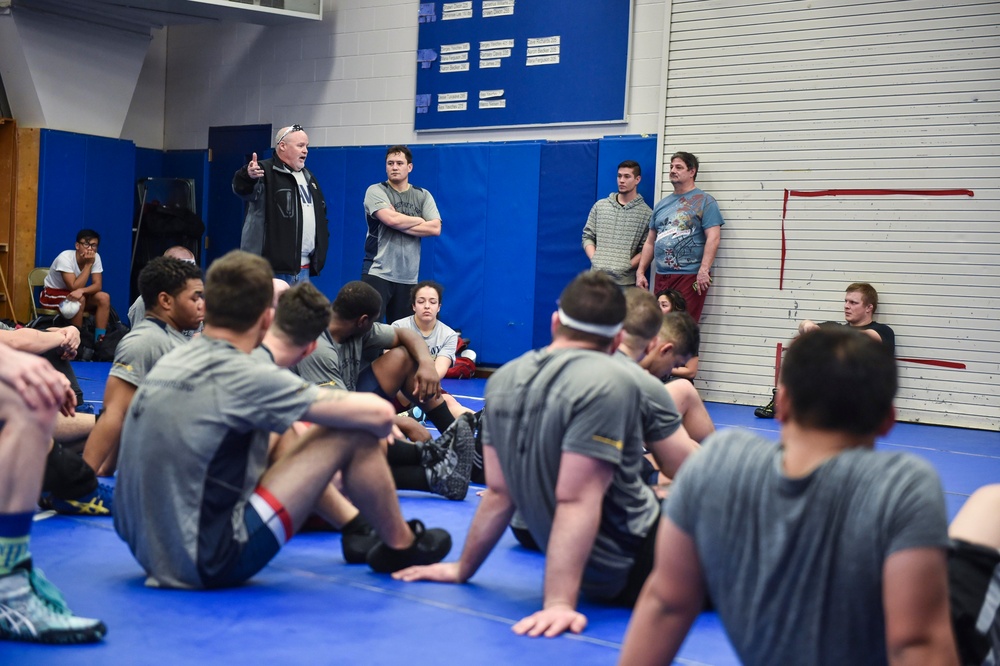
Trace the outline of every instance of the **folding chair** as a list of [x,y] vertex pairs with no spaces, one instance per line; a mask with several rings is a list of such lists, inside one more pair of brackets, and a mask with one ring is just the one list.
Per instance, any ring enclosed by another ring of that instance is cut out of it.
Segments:
[[49,268],[43,267],[36,267],[28,274],[28,282],[32,315],[32,321],[36,320],[40,316],[60,315],[59,309],[54,308],[48,308],[38,305],[36,289],[44,288],[44,281],[49,272]]

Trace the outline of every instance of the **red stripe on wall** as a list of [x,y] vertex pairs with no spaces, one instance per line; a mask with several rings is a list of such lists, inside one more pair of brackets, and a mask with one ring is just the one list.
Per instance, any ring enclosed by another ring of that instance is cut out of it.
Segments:
[[954,369],[967,369],[966,364],[957,362],[929,359],[905,358],[897,357],[897,361],[914,363],[939,367]]
[[781,223],[781,251],[779,271],[779,290],[783,290],[783,281],[787,250],[785,223],[789,197],[803,197],[808,198],[838,196],[889,196],[898,195],[921,196],[963,196],[974,197],[974,191],[966,189],[836,189],[805,191],[784,189]]
[[974,196],[974,191],[966,189],[943,189],[939,190],[929,189],[925,190],[921,189],[910,190],[906,189],[832,189],[828,190],[802,191],[795,190],[787,191],[790,196],[801,197],[848,196],[885,196],[900,195],[923,196]]

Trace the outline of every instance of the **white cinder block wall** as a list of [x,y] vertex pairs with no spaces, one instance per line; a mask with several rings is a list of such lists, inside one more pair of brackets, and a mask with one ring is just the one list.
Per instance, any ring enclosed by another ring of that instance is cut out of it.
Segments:
[[[307,127],[313,146],[336,146],[539,139],[587,139],[606,135],[655,133],[659,122],[662,38],[665,10],[664,0],[635,0],[630,74],[628,123],[568,128],[531,128],[497,131],[415,133],[412,128],[416,85],[417,3],[388,0],[326,0],[323,22],[270,27],[235,24],[176,26],[166,29],[166,98],[162,146],[149,145],[147,136],[134,136],[138,145],[171,149],[206,148],[209,126],[271,123],[275,128],[297,122]],[[137,95],[144,94],[147,82],[156,91],[155,72],[144,73]]]

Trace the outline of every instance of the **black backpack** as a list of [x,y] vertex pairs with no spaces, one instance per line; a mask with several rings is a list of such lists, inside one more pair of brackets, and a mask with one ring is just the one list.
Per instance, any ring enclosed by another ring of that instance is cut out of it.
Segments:
[[107,362],[113,361],[117,347],[121,340],[131,329],[123,323],[116,310],[112,307],[109,314],[109,318],[104,336],[99,342],[95,341],[95,332],[94,321],[92,317],[85,318],[81,335],[80,349],[76,360]]

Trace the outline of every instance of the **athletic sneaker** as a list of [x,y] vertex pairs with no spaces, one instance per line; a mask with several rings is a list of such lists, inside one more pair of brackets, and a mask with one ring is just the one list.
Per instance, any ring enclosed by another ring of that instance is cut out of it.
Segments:
[[766,406],[755,408],[754,415],[759,418],[774,418],[775,412],[774,408],[775,406],[776,388],[772,390],[772,396],[770,401]]
[[113,509],[113,488],[99,482],[94,491],[84,496],[70,500],[58,498],[50,494],[44,497],[40,502],[43,508],[52,509],[61,514],[68,515],[111,516]]
[[414,542],[409,548],[400,550],[392,548],[381,542],[369,551],[366,558],[368,565],[377,573],[391,573],[410,566],[436,563],[444,559],[451,549],[452,541],[449,532],[439,528],[427,529],[421,521],[415,519],[407,522],[414,534]]
[[373,527],[365,523],[362,529],[351,532],[344,533],[342,537],[342,551],[345,562],[349,564],[360,564],[365,563],[368,553],[381,542]]
[[461,416],[436,440],[422,444],[421,452],[421,462],[424,468],[431,491],[451,500],[464,500],[469,486],[475,452],[475,436],[473,430],[474,417],[468,413]]
[[45,578],[40,570],[31,568],[31,560],[20,563],[10,574],[0,576],[0,640],[8,640],[55,644],[89,643],[101,640],[108,631],[100,620],[77,617],[68,609],[59,591]]

